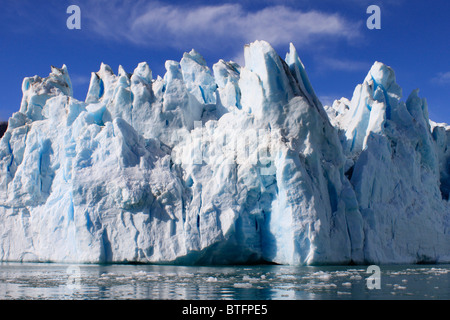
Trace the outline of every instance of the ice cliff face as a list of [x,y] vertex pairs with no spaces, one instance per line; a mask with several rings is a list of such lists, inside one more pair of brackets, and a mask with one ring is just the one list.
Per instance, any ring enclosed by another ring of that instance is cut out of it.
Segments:
[[201,55],[193,50],[185,54],[180,62],[167,61],[165,78],[153,79],[149,65],[141,62],[131,75],[120,67],[117,76],[106,64],[93,74],[85,102],[74,100],[67,67],[53,68],[48,78],[26,78],[23,83],[23,98],[20,110],[9,120],[7,132],[0,141],[0,261],[16,261],[196,263],[244,263],[265,261],[285,264],[450,262],[450,206],[448,201],[450,188],[450,127],[428,121],[426,102],[414,91],[405,102],[401,102],[401,90],[390,67],[376,62],[363,83],[356,88],[352,101],[342,99],[325,110],[313,90],[304,67],[292,45],[284,61],[267,42],[257,41],[245,47],[245,67],[220,60],[210,71]]
[[396,84],[394,70],[377,61],[372,67],[363,84],[356,87],[352,100],[341,99],[328,109],[333,123],[339,128],[341,140],[348,162],[345,171],[355,191],[360,211],[364,221],[365,250],[364,258],[369,261],[380,262],[389,261],[408,262],[412,261],[421,262],[448,261],[450,250],[449,221],[450,223],[449,188],[450,156],[450,127],[429,122],[427,102],[418,96],[418,90],[413,91],[405,102],[400,101],[402,94],[401,88]]

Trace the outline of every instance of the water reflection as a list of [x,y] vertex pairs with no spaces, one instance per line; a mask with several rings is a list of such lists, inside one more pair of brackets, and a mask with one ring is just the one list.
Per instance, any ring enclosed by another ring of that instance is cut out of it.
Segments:
[[366,279],[369,275],[365,268],[345,267],[289,267],[285,266],[215,267],[158,266],[148,265],[79,265],[0,263],[0,299],[173,299],[177,300],[190,299],[203,300],[210,299],[255,300],[278,299],[286,300],[301,299],[450,299],[450,265],[430,266],[396,266],[382,267],[382,290],[369,290],[366,286]]

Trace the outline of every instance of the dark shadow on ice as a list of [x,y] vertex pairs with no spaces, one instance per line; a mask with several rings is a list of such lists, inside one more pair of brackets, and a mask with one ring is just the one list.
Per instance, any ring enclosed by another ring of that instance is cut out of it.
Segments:
[[8,126],[7,122],[0,122],[0,139],[1,139],[6,131]]

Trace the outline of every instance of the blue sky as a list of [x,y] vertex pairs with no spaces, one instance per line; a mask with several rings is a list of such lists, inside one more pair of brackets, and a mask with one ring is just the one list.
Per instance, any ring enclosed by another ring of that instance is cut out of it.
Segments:
[[[316,92],[325,104],[343,96],[351,98],[355,86],[363,81],[373,62],[380,61],[394,68],[398,82],[403,88],[404,101],[413,89],[420,88],[420,95],[428,100],[430,116],[434,121],[450,123],[450,18],[450,0],[425,1],[387,0],[382,1],[350,0],[323,0],[201,1],[139,1],[93,0],[89,1],[41,0],[1,0],[0,8],[0,120],[7,120],[12,113],[19,110],[22,95],[21,86],[24,77],[37,75],[44,77],[49,74],[51,65],[58,66],[67,65],[73,84],[75,97],[83,101],[89,85],[90,73],[98,70],[102,61],[117,71],[119,64],[131,73],[140,61],[148,61],[154,76],[165,74],[164,62],[169,59],[179,61],[184,53],[194,48],[202,54],[210,66],[220,59],[231,60],[243,64],[243,45],[261,39],[269,41],[283,58],[288,50],[289,42],[293,42],[306,68]],[[373,3],[381,8],[381,30],[370,30],[366,27],[367,7]],[[70,30],[66,28],[67,6],[77,4],[81,10],[81,30]]]

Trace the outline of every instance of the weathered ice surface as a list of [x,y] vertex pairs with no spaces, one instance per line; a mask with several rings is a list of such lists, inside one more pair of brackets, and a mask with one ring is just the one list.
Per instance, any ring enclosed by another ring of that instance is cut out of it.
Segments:
[[24,79],[21,109],[9,119],[8,128],[0,143],[0,261],[116,262],[215,264],[271,262],[285,264],[407,263],[450,262],[450,126],[429,121],[426,102],[415,90],[404,103],[392,69],[376,61],[362,85],[357,86],[351,102],[344,98],[324,108],[317,97],[293,44],[284,60],[263,40],[245,46],[245,66],[221,60],[210,69],[201,55],[194,50],[185,54],[180,62],[166,61],[166,75],[154,79],[147,63],[140,63],[131,75],[120,66],[117,75],[105,63],[93,74],[85,102],[74,99],[68,69],[54,67],[47,78],[33,77]]

